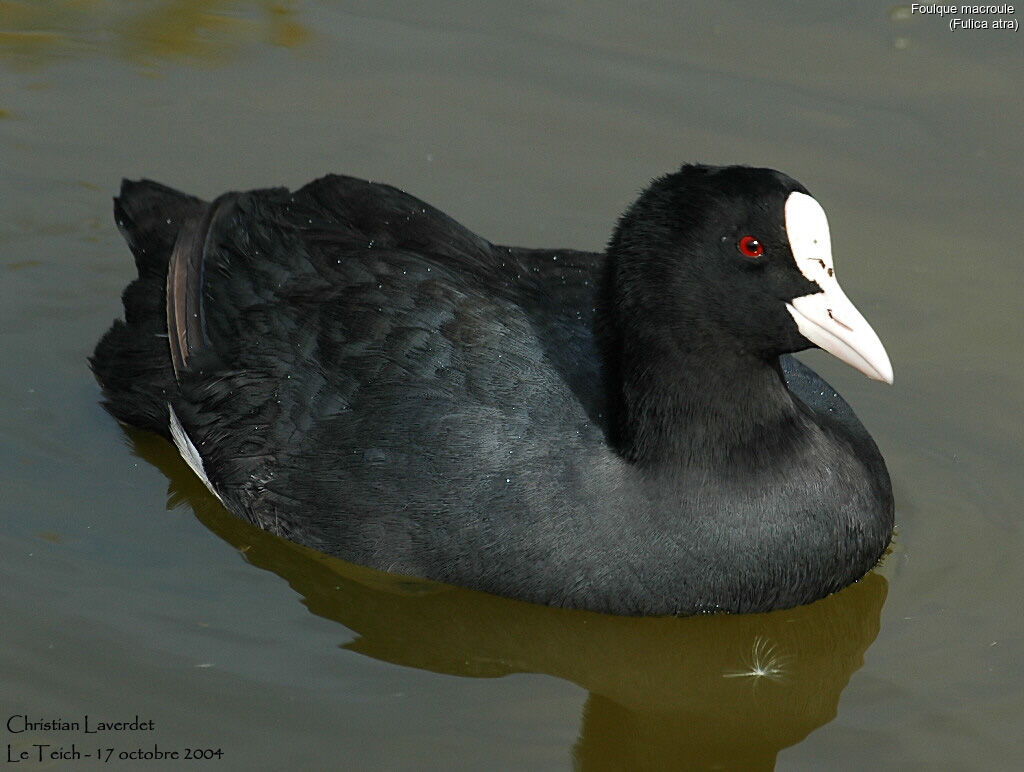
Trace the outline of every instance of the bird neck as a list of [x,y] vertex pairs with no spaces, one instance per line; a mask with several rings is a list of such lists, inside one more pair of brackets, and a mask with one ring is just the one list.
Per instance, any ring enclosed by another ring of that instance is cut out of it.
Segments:
[[606,348],[606,375],[612,399],[613,438],[621,454],[632,463],[653,471],[708,467],[726,471],[730,468],[758,468],[792,448],[810,420],[795,402],[786,386],[777,357],[768,359],[740,351],[697,330],[692,336],[649,336],[645,339],[628,333]]

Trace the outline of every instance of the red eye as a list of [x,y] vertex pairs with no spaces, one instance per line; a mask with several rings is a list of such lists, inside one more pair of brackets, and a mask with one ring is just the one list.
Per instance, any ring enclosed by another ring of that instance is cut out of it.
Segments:
[[748,235],[741,238],[738,243],[738,249],[743,255],[749,258],[756,258],[760,256],[764,253],[764,249],[761,243],[753,237]]

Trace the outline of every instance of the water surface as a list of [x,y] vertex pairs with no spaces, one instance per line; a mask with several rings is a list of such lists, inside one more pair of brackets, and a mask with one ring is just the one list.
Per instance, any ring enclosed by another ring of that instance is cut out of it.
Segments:
[[[1023,363],[1017,223],[1021,213],[1022,37],[1010,30],[948,31],[946,21],[881,4],[647,3],[155,2],[0,2],[0,483],[1,745],[17,751],[41,743],[138,749],[222,748],[216,768],[488,769],[755,768],[1024,768],[1021,478]],[[898,534],[891,555],[867,580],[812,607],[751,617],[633,620],[540,608],[424,583],[395,579],[332,561],[250,529],[220,509],[165,442],[122,429],[103,412],[84,359],[113,317],[134,267],[109,214],[120,178],[148,176],[208,198],[230,188],[300,184],[330,170],[387,181],[426,199],[495,242],[600,249],[620,211],[652,177],[693,160],[777,166],[807,184],[830,213],[837,267],[846,289],[885,341],[896,370],[896,386],[885,388],[822,354],[804,356],[854,404],[889,461],[897,497]],[[11,715],[71,721],[87,713],[95,719],[153,719],[156,730],[93,735],[43,730],[11,734],[3,725]]]

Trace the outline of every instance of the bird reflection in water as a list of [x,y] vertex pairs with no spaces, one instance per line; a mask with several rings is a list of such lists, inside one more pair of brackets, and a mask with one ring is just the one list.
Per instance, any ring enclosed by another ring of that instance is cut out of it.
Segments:
[[302,597],[312,613],[338,622],[356,635],[343,648],[394,664],[463,677],[498,677],[515,673],[544,673],[587,689],[579,737],[571,752],[577,769],[681,769],[708,768],[773,769],[778,753],[834,718],[841,693],[877,634],[888,582],[877,572],[814,604],[765,614],[643,618],[623,617],[539,606],[421,580],[389,575],[336,560],[254,528],[226,511],[187,467],[170,444],[152,435],[129,430],[136,454],[158,467],[169,477],[169,507],[189,505],[206,526],[244,553],[246,561],[282,576]]

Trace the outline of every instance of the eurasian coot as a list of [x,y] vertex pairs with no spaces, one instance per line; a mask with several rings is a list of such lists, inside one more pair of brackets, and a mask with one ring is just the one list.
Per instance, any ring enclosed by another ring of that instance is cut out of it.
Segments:
[[833,270],[828,223],[821,207],[798,182],[772,169],[689,165],[654,181],[620,219],[605,253],[495,246],[423,202],[390,186],[342,176],[326,176],[294,192],[279,188],[223,195],[209,204],[150,181],[125,182],[115,204],[116,220],[135,257],[139,276],[124,292],[125,321],[115,321],[90,360],[115,418],[169,437],[214,494],[236,515],[295,542],[376,569],[433,579],[533,602],[626,614],[765,611],[813,601],[856,581],[876,564],[892,536],[893,502],[889,475],[874,442],[841,396],[787,353],[818,345],[875,379],[892,382],[891,365],[876,335],[839,288]]

